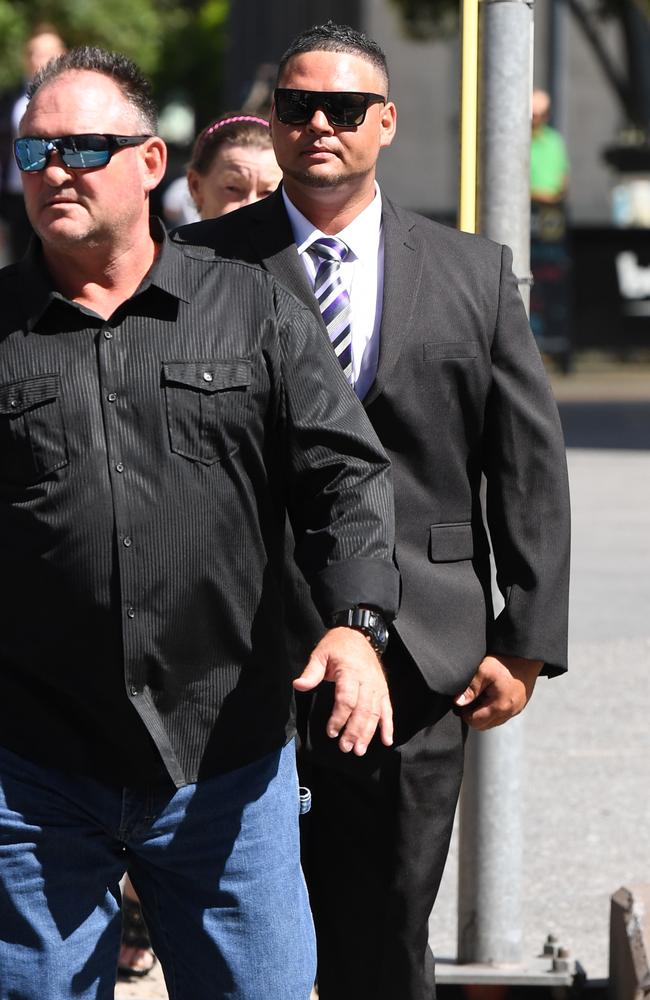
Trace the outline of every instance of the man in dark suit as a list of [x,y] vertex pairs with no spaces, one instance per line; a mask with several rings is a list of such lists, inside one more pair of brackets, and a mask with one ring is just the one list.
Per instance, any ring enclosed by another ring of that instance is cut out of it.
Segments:
[[[466,724],[482,730],[502,723],[525,707],[540,671],[551,676],[566,670],[569,509],[564,449],[558,415],[513,277],[510,250],[483,239],[453,231],[392,205],[374,182],[378,153],[393,140],[396,124],[384,54],[373,42],[353,30],[328,23],[299,35],[281,60],[272,118],[273,143],[283,174],[283,186],[268,199],[215,221],[184,228],[175,238],[263,265],[305,302],[318,317],[392,461],[396,508],[396,559],[402,575],[402,603],[384,659],[396,720],[395,744],[390,750],[375,740],[364,759],[338,754],[319,731],[328,710],[324,692],[314,699],[307,751],[314,802],[306,847],[307,875],[318,934],[320,1000],[430,1000],[436,991],[426,926],[443,871],[461,777]],[[483,473],[487,480],[486,516],[505,608],[495,619],[491,599],[489,549],[479,493]]]

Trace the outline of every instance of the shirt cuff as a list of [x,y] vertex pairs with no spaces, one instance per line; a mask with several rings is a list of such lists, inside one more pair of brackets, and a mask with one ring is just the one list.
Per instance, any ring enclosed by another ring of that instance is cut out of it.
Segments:
[[361,558],[330,564],[313,577],[310,583],[312,599],[326,625],[334,612],[359,605],[363,605],[380,610],[388,623],[395,618],[399,605],[399,590],[400,580],[398,571],[392,563],[383,559]]

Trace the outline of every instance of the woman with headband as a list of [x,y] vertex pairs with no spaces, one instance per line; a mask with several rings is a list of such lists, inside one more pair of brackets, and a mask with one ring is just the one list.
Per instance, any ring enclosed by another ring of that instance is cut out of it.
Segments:
[[201,219],[214,218],[266,197],[276,189],[281,179],[281,172],[274,157],[268,122],[263,118],[249,114],[226,114],[199,132],[187,170],[188,187]]

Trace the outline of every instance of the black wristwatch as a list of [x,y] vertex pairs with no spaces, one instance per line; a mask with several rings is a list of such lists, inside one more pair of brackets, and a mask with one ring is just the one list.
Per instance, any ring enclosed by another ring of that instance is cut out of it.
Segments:
[[388,627],[380,612],[362,607],[355,607],[336,612],[331,618],[331,627],[344,626],[349,627],[359,631],[366,636],[375,652],[380,656],[384,653],[388,643]]

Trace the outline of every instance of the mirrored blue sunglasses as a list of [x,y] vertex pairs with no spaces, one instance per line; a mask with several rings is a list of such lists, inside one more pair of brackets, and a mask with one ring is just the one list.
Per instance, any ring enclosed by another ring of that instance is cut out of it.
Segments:
[[45,169],[53,152],[57,152],[66,168],[77,170],[99,168],[107,165],[114,152],[122,148],[140,145],[150,138],[150,134],[129,136],[110,134],[80,134],[53,138],[46,138],[29,136],[17,138],[14,142],[14,154],[19,169],[24,172],[37,172]]

